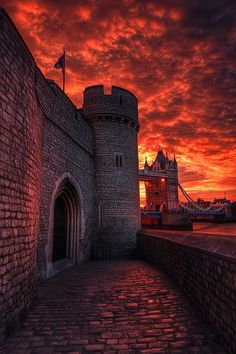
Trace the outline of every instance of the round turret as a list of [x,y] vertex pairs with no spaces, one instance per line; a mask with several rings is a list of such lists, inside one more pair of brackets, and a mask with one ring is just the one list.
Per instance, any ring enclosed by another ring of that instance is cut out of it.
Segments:
[[139,127],[138,120],[138,102],[136,97],[130,92],[124,89],[112,86],[111,94],[104,94],[104,87],[99,85],[86,88],[84,94],[83,113],[92,126],[94,131],[95,163],[96,188],[95,192],[97,209],[99,233],[102,241],[109,246],[109,255],[113,257],[120,256],[130,253],[134,250],[136,241],[136,232],[140,227],[139,204],[138,154],[137,145],[137,135]]
[[84,92],[84,101],[83,110],[85,115],[91,118],[100,115],[104,115],[108,116],[113,115],[117,118],[127,118],[132,125],[138,127],[138,102],[136,97],[130,92],[124,89],[118,87],[112,86],[111,94],[104,94],[104,89],[102,85],[87,87]]

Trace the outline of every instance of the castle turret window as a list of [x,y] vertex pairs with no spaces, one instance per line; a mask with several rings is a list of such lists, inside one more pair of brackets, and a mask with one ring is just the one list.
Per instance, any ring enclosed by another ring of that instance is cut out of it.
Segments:
[[117,154],[116,157],[116,168],[118,169],[122,169],[123,165],[123,156],[121,154]]
[[99,208],[98,212],[99,210],[99,216],[98,214],[99,218],[99,228],[102,228],[103,226],[103,203],[101,203],[103,202],[99,203]]
[[119,157],[120,156],[116,155],[116,166],[118,169],[119,165]]

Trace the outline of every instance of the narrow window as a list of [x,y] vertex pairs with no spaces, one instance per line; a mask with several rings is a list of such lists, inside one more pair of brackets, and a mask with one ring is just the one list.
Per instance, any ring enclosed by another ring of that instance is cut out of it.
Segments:
[[120,105],[122,105],[123,99],[123,98],[120,94]]
[[99,228],[102,228],[103,226],[103,205],[101,202],[99,205]]
[[122,169],[123,165],[123,156],[121,154],[117,154],[116,157],[116,168],[118,169]]

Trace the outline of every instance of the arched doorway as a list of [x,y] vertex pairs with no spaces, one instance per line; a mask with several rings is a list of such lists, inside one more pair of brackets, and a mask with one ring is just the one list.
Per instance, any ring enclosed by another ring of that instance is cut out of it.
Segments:
[[61,195],[56,199],[55,203],[54,212],[54,223],[53,240],[53,244],[52,261],[54,262],[63,259],[65,259],[67,255],[67,240],[68,236],[67,231],[67,226],[68,222],[67,215],[67,209],[66,204],[64,199]]
[[69,173],[65,173],[58,181],[52,196],[52,201],[50,209],[50,220],[49,235],[47,249],[46,278],[51,277],[59,271],[68,267],[76,263],[79,257],[79,242],[83,237],[84,227],[84,223],[82,209],[82,196],[78,185]]

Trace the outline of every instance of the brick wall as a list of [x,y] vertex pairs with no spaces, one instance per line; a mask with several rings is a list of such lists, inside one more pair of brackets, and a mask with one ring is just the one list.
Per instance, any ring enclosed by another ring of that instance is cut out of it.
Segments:
[[138,234],[138,244],[137,248],[139,256],[163,269],[179,286],[201,312],[206,319],[214,326],[229,353],[236,354],[236,240],[232,237],[205,235],[195,235],[178,232],[150,231],[144,231]]
[[39,219],[39,203],[41,184],[41,122],[42,115],[37,105],[34,84],[34,61],[5,12],[0,9],[0,137],[0,342],[5,336],[11,330],[17,318],[24,314],[31,304],[35,294],[36,284],[36,261],[37,239]]

